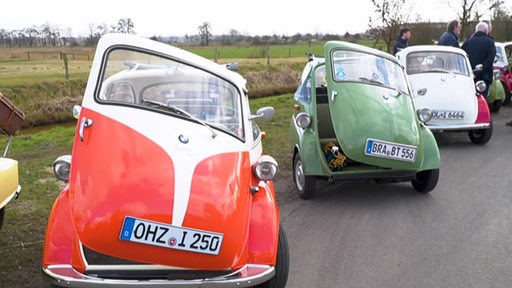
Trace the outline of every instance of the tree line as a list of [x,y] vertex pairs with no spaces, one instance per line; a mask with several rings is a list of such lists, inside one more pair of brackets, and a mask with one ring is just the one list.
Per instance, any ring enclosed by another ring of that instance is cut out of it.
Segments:
[[[409,0],[370,0],[374,7],[374,12],[368,22],[368,29],[362,33],[351,34],[347,32],[343,34],[297,33],[291,36],[283,35],[264,35],[250,36],[244,35],[235,29],[231,29],[228,34],[220,35],[212,35],[212,27],[209,22],[204,22],[197,27],[197,35],[171,36],[154,36],[149,38],[158,41],[173,44],[198,45],[209,46],[212,42],[216,45],[239,45],[243,44],[254,45],[292,44],[304,41],[313,41],[346,40],[356,42],[361,39],[367,39],[374,40],[374,46],[381,42],[385,43],[389,51],[400,29],[406,26],[413,29],[413,36],[410,41],[410,45],[427,44],[433,44],[446,29],[446,23],[432,23],[423,21],[420,16],[416,15],[416,19],[410,19],[415,16],[411,13],[412,7]],[[70,28],[64,29],[48,23],[41,25],[10,31],[0,28],[0,47],[26,47],[95,46],[102,36],[111,32],[135,34],[135,23],[129,18],[122,18],[112,25],[103,24],[95,25],[90,23],[87,36],[73,37]],[[512,13],[505,8],[505,0],[447,0],[447,6],[456,12],[457,18],[452,20],[459,20],[462,26],[462,30],[459,40],[463,41],[466,35],[474,30],[474,25],[483,18],[483,14],[490,15],[493,23],[493,36],[496,41],[512,41]]]

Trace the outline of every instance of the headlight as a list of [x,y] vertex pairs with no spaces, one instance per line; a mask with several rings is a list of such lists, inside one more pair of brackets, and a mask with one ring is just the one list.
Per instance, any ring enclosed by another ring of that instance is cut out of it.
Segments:
[[266,181],[272,180],[277,174],[278,172],[278,165],[276,160],[270,156],[266,155],[262,155],[254,165],[253,168],[253,173],[260,179]]
[[427,108],[420,108],[422,109],[418,109],[417,112],[418,117],[421,122],[425,123],[431,120],[432,119],[432,115],[433,113],[431,109]]
[[69,180],[70,169],[71,159],[71,155],[64,155],[59,157],[54,161],[53,166],[53,171],[57,179],[62,180],[60,181],[68,182]]
[[311,124],[311,118],[309,114],[304,112],[301,112],[296,116],[295,121],[297,125],[298,126],[304,129],[309,128]]
[[480,93],[484,92],[486,90],[487,86],[483,80],[480,80],[476,82],[475,86],[477,91]]

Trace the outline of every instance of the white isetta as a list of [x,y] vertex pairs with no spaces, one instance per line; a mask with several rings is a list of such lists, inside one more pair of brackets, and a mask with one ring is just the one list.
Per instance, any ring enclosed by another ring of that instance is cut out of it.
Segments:
[[489,108],[485,99],[480,93],[485,90],[485,83],[480,81],[475,84],[473,70],[465,51],[454,47],[431,45],[408,46],[396,55],[404,66],[413,92],[413,101],[416,108],[430,108],[432,112],[432,119],[424,124],[434,132],[467,132],[471,141],[476,144],[485,144],[492,138],[492,122]]

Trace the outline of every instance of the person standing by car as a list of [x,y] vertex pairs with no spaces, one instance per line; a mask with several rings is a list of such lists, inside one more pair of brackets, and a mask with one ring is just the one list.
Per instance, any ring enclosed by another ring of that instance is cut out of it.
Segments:
[[480,71],[476,71],[474,80],[475,82],[482,80],[486,83],[487,87],[483,93],[484,97],[487,97],[491,83],[492,85],[493,77],[493,65],[496,52],[494,41],[489,35],[489,25],[484,22],[479,22],[476,26],[474,35],[463,44],[461,48],[466,51],[472,67],[474,70],[477,65],[482,64],[484,68]]
[[395,40],[394,43],[393,51],[393,55],[394,55],[399,51],[407,47],[408,45],[408,41],[411,36],[411,32],[409,28],[402,28],[399,33],[399,34]]
[[451,46],[455,47],[460,48],[459,42],[458,40],[458,36],[460,33],[462,27],[459,22],[458,20],[451,20],[447,25],[447,30],[441,36],[438,42],[438,45]]

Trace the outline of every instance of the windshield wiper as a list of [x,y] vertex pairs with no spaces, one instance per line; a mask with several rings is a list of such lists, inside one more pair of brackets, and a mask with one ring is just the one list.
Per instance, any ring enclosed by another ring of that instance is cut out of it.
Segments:
[[205,122],[199,119],[188,112],[187,111],[175,106],[171,105],[167,105],[167,104],[152,100],[142,99],[142,104],[151,104],[146,106],[154,107],[163,108],[168,111],[172,112],[179,115],[183,115],[187,117],[195,122],[200,124],[204,126],[209,129],[212,134],[212,139],[214,139],[217,135],[213,129]]
[[452,71],[446,70],[442,68],[433,68],[429,69],[422,71],[427,73],[430,72],[436,72],[449,73],[453,73]]
[[374,79],[370,79],[365,77],[359,77],[358,79],[362,81],[367,82],[374,84],[380,85],[381,86],[385,86],[384,83],[383,83],[379,81]]
[[372,84],[374,84],[388,88],[393,90],[397,92],[397,95],[394,96],[396,97],[400,96],[403,92],[402,92],[396,88],[389,86],[388,86],[383,83],[379,81],[374,79],[369,79],[364,77],[360,77],[357,79],[364,81],[364,82],[368,82]]

